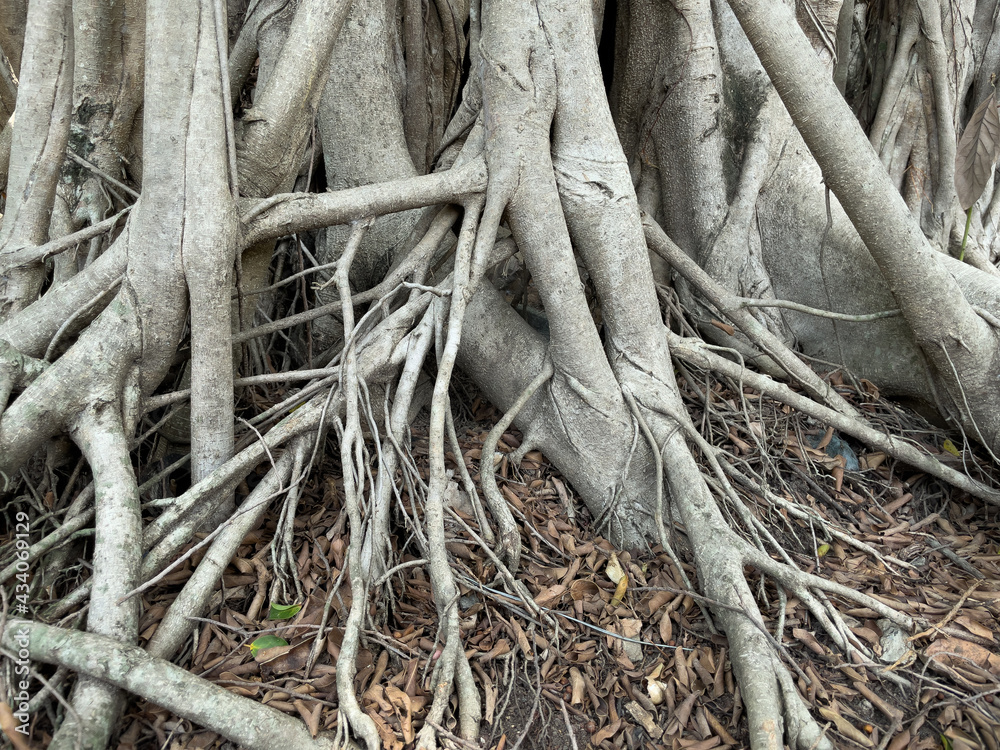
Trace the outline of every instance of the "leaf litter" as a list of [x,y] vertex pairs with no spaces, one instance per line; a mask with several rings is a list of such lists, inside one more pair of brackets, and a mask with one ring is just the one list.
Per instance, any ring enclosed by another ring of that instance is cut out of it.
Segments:
[[[765,524],[800,567],[863,591],[929,624],[912,638],[895,632],[871,610],[840,603],[853,636],[876,657],[868,665],[846,659],[832,644],[800,600],[783,597],[768,580],[752,580],[769,632],[777,631],[804,698],[838,747],[1000,749],[1000,524],[995,510],[856,442],[857,471],[831,446],[844,439],[793,410],[734,383],[698,375],[680,380],[694,422],[735,468],[750,477],[766,477],[767,493],[736,488],[753,515]],[[524,556],[517,577],[530,593],[532,608],[495,582],[497,568],[468,529],[477,530],[475,518],[456,490],[445,531],[452,567],[463,596],[459,601],[463,641],[483,701],[482,748],[724,749],[747,746],[746,718],[724,637],[710,631],[692,594],[661,546],[619,551],[597,533],[587,509],[572,506],[572,489],[538,451],[530,451],[516,467],[505,454],[495,464],[500,490],[520,522]],[[178,663],[222,686],[303,720],[313,735],[337,727],[336,665],[352,596],[343,576],[350,531],[340,505],[339,467],[333,450],[298,501],[293,548],[302,601],[272,601],[272,544],[282,508],[276,506],[246,538],[226,570],[207,617],[195,622],[195,636]],[[393,547],[398,565],[359,648],[355,689],[363,709],[376,723],[383,748],[412,749],[430,703],[430,671],[442,651],[429,578],[406,531],[413,519],[399,518]],[[871,420],[986,481],[995,478],[991,464],[978,450],[882,398],[873,385],[834,373],[829,380]],[[224,748],[231,743],[145,701],[132,700],[118,748]],[[500,414],[478,397],[459,432],[463,462],[478,484],[483,440]],[[143,595],[142,642],[150,638],[168,606],[201,557],[197,554]],[[411,452],[421,471],[427,473],[427,432],[417,419]],[[452,736],[458,724],[449,711],[438,737],[444,747],[472,747]],[[688,577],[698,580],[678,525],[672,532]],[[505,433],[497,450],[508,455],[521,444],[519,432]],[[249,493],[253,477],[238,490],[238,500]],[[414,509],[405,493],[401,508]]]

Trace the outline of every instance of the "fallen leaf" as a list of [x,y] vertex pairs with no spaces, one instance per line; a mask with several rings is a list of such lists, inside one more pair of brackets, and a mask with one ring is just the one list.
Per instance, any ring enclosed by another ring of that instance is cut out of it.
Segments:
[[988,640],[994,640],[994,635],[993,630],[981,624],[981,623],[966,615],[958,617],[953,621],[960,625],[973,634]]
[[1000,656],[979,645],[961,639],[947,637],[938,639],[928,646],[924,652],[927,657],[936,657],[944,664],[949,665],[962,666],[962,661],[967,660],[980,667],[988,670],[995,675],[1000,675]]
[[600,745],[603,741],[612,737],[619,731],[623,723],[623,720],[620,716],[617,720],[608,726],[591,736],[591,744],[596,747]]
[[837,712],[825,707],[819,707],[819,713],[826,719],[833,722],[839,732],[853,741],[865,747],[874,747],[874,744],[869,737],[855,727],[846,719]]
[[613,552],[605,568],[605,573],[607,576],[613,583],[617,584],[627,575],[619,562],[616,554]]

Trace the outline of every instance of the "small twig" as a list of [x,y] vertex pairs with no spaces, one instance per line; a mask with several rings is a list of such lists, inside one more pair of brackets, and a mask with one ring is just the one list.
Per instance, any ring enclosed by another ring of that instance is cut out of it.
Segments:
[[401,563],[388,570],[373,583],[372,587],[377,589],[381,586],[391,577],[402,570],[412,567],[426,564],[428,561],[422,558]]
[[564,700],[560,698],[560,705],[562,713],[573,750],[578,750],[578,746],[574,730],[572,726],[567,707]]
[[[149,589],[182,564],[199,550],[209,544],[217,536],[230,525],[242,514],[249,511],[241,506],[235,513],[218,526],[202,540],[167,566],[159,573],[121,597],[116,603],[117,605]],[[289,488],[280,488],[264,501],[268,503],[285,492]]]
[[461,517],[456,511],[448,506],[447,510],[473,538],[497,567],[498,575],[503,578],[505,582],[528,609],[538,615],[542,614],[542,608],[522,592],[522,588],[509,570],[485,542]]
[[96,166],[81,157],[70,149],[67,149],[68,156],[79,164],[131,196],[137,200],[141,194],[114,178]]
[[741,297],[737,299],[740,307],[758,307],[762,308],[772,307],[789,309],[814,316],[849,322],[868,322],[902,315],[902,310],[894,309],[866,314],[851,314],[829,311],[811,307],[790,301],[777,299],[765,299]]
[[947,625],[958,613],[971,594],[979,587],[980,583],[977,581],[967,590],[949,612],[939,623],[933,624],[928,628],[908,638],[908,641],[912,642],[916,640],[929,635]]
[[951,560],[963,570],[973,577],[981,580],[987,578],[984,574],[970,565],[947,546],[941,543],[929,535],[925,535],[925,539],[929,546],[936,551],[940,552]]
[[523,729],[517,740],[514,744],[511,750],[518,750],[530,730],[536,714],[539,711],[542,686],[539,662],[536,644],[532,638],[533,661],[536,671],[536,681],[537,687],[531,710]]
[[471,750],[482,750],[478,744],[469,740],[464,739],[448,730],[441,725],[431,720],[426,720],[428,724],[434,728],[439,734],[453,742]]

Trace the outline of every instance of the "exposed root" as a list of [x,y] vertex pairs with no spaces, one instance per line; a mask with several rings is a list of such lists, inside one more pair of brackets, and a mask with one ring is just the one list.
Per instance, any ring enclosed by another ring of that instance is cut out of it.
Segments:
[[468,497],[482,536],[486,543],[490,545],[495,544],[495,536],[486,516],[478,491],[470,475],[467,467],[462,457],[462,452],[454,424],[454,418],[450,408],[446,414],[446,424],[450,446],[456,458],[463,487]]
[[[663,490],[664,484],[662,451],[650,429],[634,397],[629,391],[625,389],[623,393],[628,404],[654,454],[656,473],[656,493],[654,515],[661,546],[666,552],[674,564],[679,576],[687,589],[693,592],[694,588],[681,562],[670,543],[668,533],[663,514]],[[708,610],[698,598],[697,602],[710,628],[714,631],[714,626]]]
[[877,449],[994,505],[1000,504],[1000,492],[989,487],[921,452],[908,442],[871,428],[859,419],[848,417],[792,391],[786,386],[716,354],[704,342],[682,338],[668,332],[671,351],[675,356],[699,367],[713,370],[742,382]]
[[337,732],[339,746],[346,746],[352,729],[364,740],[369,750],[377,750],[380,744],[376,724],[361,709],[354,691],[354,681],[356,658],[360,643],[360,636],[368,606],[368,577],[361,565],[361,548],[364,532],[361,501],[365,473],[364,444],[359,415],[359,392],[357,358],[354,335],[355,327],[349,280],[350,266],[370,221],[355,224],[338,265],[336,276],[341,302],[346,345],[343,357],[342,388],[346,409],[345,421],[339,436],[344,493],[344,506],[350,522],[351,538],[348,550],[352,602],[345,629],[336,679],[340,710]]
[[[482,201],[476,200],[467,204],[455,256],[454,289],[450,303],[445,341],[438,337],[439,351],[438,374],[432,398],[429,441],[430,453],[430,479],[424,510],[424,523],[426,539],[426,554],[434,599],[440,622],[443,650],[434,670],[434,696],[429,713],[430,722],[440,723],[454,682],[458,686],[460,735],[467,739],[476,738],[481,715],[478,693],[462,645],[457,605],[460,594],[451,571],[445,546],[444,499],[446,480],[444,461],[445,414],[450,408],[448,401],[448,388],[458,351],[465,308],[469,297],[466,293],[470,280],[473,243],[482,208]],[[418,737],[418,748],[436,748],[434,729],[429,722]]]
[[[62,665],[101,682],[140,696],[223,736],[248,750],[283,750],[291,746],[319,750],[332,750],[335,746],[328,734],[312,739],[301,720],[286,715],[274,709],[230,692],[166,661],[154,658],[138,647],[123,644],[110,638],[19,620],[8,621],[2,636],[4,648],[11,649],[27,648],[33,661]],[[357,745],[349,741],[340,747],[357,750]]]
[[292,470],[293,456],[297,458],[299,452],[296,448],[305,449],[309,444],[301,438],[296,446],[285,452],[271,470],[244,501],[231,519],[224,524],[220,533],[168,610],[147,647],[148,654],[157,658],[170,659],[190,633],[189,618],[204,616],[216,584],[249,530],[256,526],[274,498],[282,493],[284,484]]
[[516,573],[519,565],[521,544],[518,527],[508,506],[498,488],[495,475],[494,458],[497,444],[504,433],[510,426],[520,411],[540,387],[552,377],[554,370],[550,360],[546,360],[544,368],[539,374],[526,388],[514,404],[492,428],[485,439],[482,449],[481,481],[487,504],[499,529],[500,556],[511,573]]
[[[271,547],[274,577],[270,595],[271,600],[277,602],[301,601],[303,597],[301,583],[299,579],[295,557],[292,548],[294,532],[294,523],[300,491],[300,484],[304,480],[303,471],[306,455],[312,446],[297,440],[288,452],[295,456],[291,472],[292,482],[283,504],[276,531]],[[279,479],[279,485],[283,485],[285,480]],[[271,471],[278,471],[277,464]],[[272,492],[280,491],[275,488]]]
[[0,338],[0,418],[2,416],[8,400],[15,389],[22,389],[26,387],[40,375],[48,366],[48,362],[23,355],[4,340]]
[[[141,519],[138,490],[128,457],[128,449],[117,404],[104,404],[83,415],[77,430],[77,439],[93,470],[97,489],[96,504],[96,540],[94,554],[93,590],[88,615],[88,631],[133,645],[138,635],[138,605],[136,601],[120,602],[121,597],[134,587],[140,568]],[[65,720],[53,738],[53,746],[67,749],[75,745],[78,730],[83,732],[83,748],[103,748],[114,730],[124,703],[124,694],[104,682],[88,677],[81,677],[76,683],[71,700],[78,718]]]
[[[723,606],[716,606],[716,618],[726,633],[732,650],[730,655],[747,709],[752,747],[780,749],[787,738],[800,750],[808,750],[821,733],[808,713],[801,710],[801,701],[783,693],[779,674],[785,669],[776,656],[743,570],[745,564],[760,564],[770,574],[777,570],[788,572],[779,582],[787,588],[789,581],[806,584],[795,591],[802,591],[812,584],[828,583],[817,577],[795,577],[798,571],[775,562],[737,535],[728,525],[693,459],[685,438],[694,432],[686,412],[654,412],[657,421],[668,419],[686,428],[682,431],[674,431],[664,444],[664,453],[672,470],[667,482],[692,546],[703,590],[708,597]],[[789,729],[796,728],[797,738],[785,733],[787,720]],[[835,627],[831,627],[839,643],[845,640]],[[814,747],[833,748],[832,744],[821,742]]]
[[856,410],[851,406],[788,348],[784,343],[731,298],[731,294],[715,281],[670,240],[660,227],[649,216],[643,216],[643,225],[649,247],[669,263],[714,304],[747,335],[749,339],[816,398],[838,412],[850,416],[856,415]]

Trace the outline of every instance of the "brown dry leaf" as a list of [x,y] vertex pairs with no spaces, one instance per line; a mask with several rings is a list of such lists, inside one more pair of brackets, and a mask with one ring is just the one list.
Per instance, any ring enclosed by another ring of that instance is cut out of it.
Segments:
[[846,719],[837,712],[825,707],[819,707],[819,713],[826,719],[833,722],[839,732],[853,741],[865,747],[874,747],[874,744],[869,737],[855,727]]
[[958,727],[948,727],[944,734],[950,739],[953,750],[980,750],[983,746],[978,739],[969,734]]
[[413,742],[415,738],[415,734],[413,730],[412,721],[413,706],[411,698],[405,692],[391,685],[386,688],[385,692],[387,697],[393,706],[396,714],[399,718],[404,740],[407,744]]
[[518,495],[508,486],[504,485],[502,488],[502,492],[506,499],[514,505],[517,509],[523,513],[525,509],[524,503]]
[[484,713],[484,719],[487,723],[492,724],[495,713],[498,696],[498,691],[491,682],[483,687],[485,708]]
[[528,661],[533,661],[534,657],[533,650],[523,629],[514,617],[510,621],[514,632],[513,634],[523,654]]
[[672,638],[672,627],[671,612],[669,609],[664,611],[659,623],[659,629],[661,640],[665,643],[669,643]]
[[380,684],[374,684],[368,688],[362,696],[363,703],[367,706],[376,705],[383,714],[389,714],[393,712],[393,707],[385,695],[385,691]]
[[267,671],[273,674],[285,674],[303,669],[306,663],[312,646],[313,638],[295,645],[275,647],[258,651],[254,658]]
[[674,667],[676,680],[686,691],[690,691],[692,687],[691,682],[692,678],[683,654],[680,650],[676,650]]
[[887,750],[903,750],[909,746],[911,737],[909,729],[904,729],[894,737],[887,747]]
[[381,742],[381,747],[385,750],[402,750],[404,744],[397,738],[395,733],[383,717],[376,712],[370,711],[365,712],[375,723]]
[[643,622],[638,619],[628,618],[621,621],[619,628],[622,635],[632,640],[626,641],[624,640],[620,641],[623,652],[633,664],[637,663],[641,663],[643,657],[642,652],[642,645],[633,641],[639,639],[642,630]]
[[588,580],[578,579],[570,583],[568,588],[571,596],[574,601],[591,601],[595,599],[603,601],[605,596],[603,591],[595,582]]
[[[244,685],[223,685],[226,689],[239,695],[246,697],[256,697],[260,695],[260,686],[251,687]],[[242,681],[246,679],[229,671],[225,671],[220,674],[218,678],[220,682],[235,681]]]
[[968,210],[980,197],[991,175],[1000,150],[1000,117],[994,91],[974,112],[959,141],[956,153],[955,178],[956,191],[963,211]]
[[822,656],[826,655],[826,650],[815,638],[812,633],[803,629],[795,628],[792,631],[793,637],[800,641],[816,654]]
[[591,740],[592,745],[596,746],[600,745],[603,741],[612,737],[622,728],[623,720],[620,716],[616,721],[592,735]]
[[659,591],[654,593],[647,603],[648,609],[650,616],[654,615],[661,607],[669,603],[676,596],[674,593],[665,591]]
[[717,747],[721,742],[721,738],[715,736],[707,739],[698,741],[681,739],[678,740],[678,746],[684,750],[711,750],[711,748]]
[[294,700],[293,704],[306,724],[312,738],[314,739],[318,736],[320,715],[322,710],[322,704],[318,703],[313,703],[311,709],[305,701],[301,700]]
[[966,614],[955,618],[954,622],[960,625],[973,634],[988,640],[994,640],[994,635],[993,630],[985,626],[981,623]]
[[843,456],[838,456],[835,458],[842,463],[830,469],[835,481],[835,491],[840,492],[843,488],[843,484],[844,468],[843,464],[845,460]]
[[979,645],[957,638],[944,637],[935,641],[925,649],[924,654],[929,657],[937,657],[943,664],[961,667],[964,660],[968,660],[977,666],[988,670],[996,675],[1000,675],[1000,656]]
[[878,634],[873,629],[865,627],[852,627],[850,630],[862,640],[874,647],[879,645],[880,641]]
[[689,694],[674,713],[669,725],[668,723],[667,733],[672,734],[682,731],[686,727],[695,702],[701,694],[701,691]]
[[487,653],[479,655],[477,658],[484,662],[487,662],[493,659],[510,653],[511,649],[510,643],[505,639],[499,639],[491,650]]
[[751,454],[753,451],[753,447],[747,442],[741,439],[737,434],[734,427],[730,426],[729,434],[728,437],[739,450],[743,454]]
[[735,328],[732,326],[715,319],[713,319],[709,322],[714,326],[725,332],[730,336],[735,336]]
[[737,742],[717,718],[706,708],[702,708],[707,722],[711,728],[721,739],[723,743],[731,745],[737,745]]
[[567,587],[562,584],[555,584],[542,590],[534,599],[535,603],[541,606],[551,607],[559,601],[563,594],[567,591]]
[[886,459],[886,453],[879,451],[873,451],[873,452],[862,455],[858,457],[861,470],[870,470],[878,468]]

